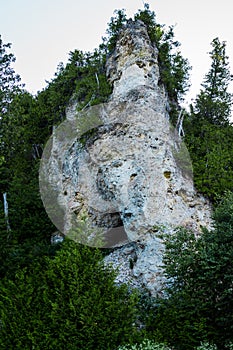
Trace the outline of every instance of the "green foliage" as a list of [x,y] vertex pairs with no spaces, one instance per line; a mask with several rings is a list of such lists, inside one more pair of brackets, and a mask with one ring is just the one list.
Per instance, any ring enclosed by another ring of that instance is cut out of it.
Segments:
[[54,78],[48,85],[45,89],[38,94],[37,99],[38,107],[40,112],[43,113],[45,120],[49,127],[48,136],[52,130],[52,126],[61,123],[65,118],[65,111],[71,97],[74,91],[77,79],[79,78],[78,69],[79,60],[77,59],[76,65],[74,61],[67,63],[66,67],[63,66],[63,64],[59,64],[57,71]]
[[[201,123],[196,128],[194,124],[190,124],[185,138],[192,161],[194,173],[194,180],[196,188],[206,196],[215,204],[224,194],[228,190],[233,190],[233,150],[231,146],[233,141],[233,127],[230,125],[221,127],[208,123]],[[199,128],[201,124],[201,130]]]
[[203,87],[195,102],[194,106],[191,105],[191,110],[190,115],[186,118],[184,126],[186,136],[185,140],[189,150],[193,164],[195,185],[198,190],[210,198],[213,203],[222,197],[225,191],[229,190],[233,191],[233,172],[232,153],[233,129],[229,121],[231,113],[232,99],[231,95],[227,90],[232,77],[229,70],[228,58],[226,55],[226,42],[221,43],[217,37],[211,42],[213,49],[210,53],[211,60],[211,67],[204,80]]
[[46,214],[40,197],[38,179],[38,167],[39,163],[37,162],[31,170],[29,168],[26,174],[26,169],[23,169],[25,172],[18,173],[13,177],[9,191],[9,216],[11,219],[11,226],[17,237],[19,242],[21,242],[28,238],[45,238],[49,239],[52,229],[54,232],[54,226],[49,221]]
[[215,38],[211,43],[213,49],[210,53],[211,63],[211,67],[209,71],[206,75],[202,87],[204,88],[197,97],[195,104],[195,115],[198,120],[203,119],[213,124],[220,125],[228,124],[231,113],[232,98],[232,94],[228,92],[229,83],[232,81],[232,77],[230,73],[229,66],[228,58],[226,55],[226,42],[220,42],[218,38]]
[[33,261],[39,259],[44,255],[53,255],[56,247],[51,246],[50,241],[51,233],[55,231],[54,227],[48,218],[40,198],[38,184],[38,162],[31,164],[31,168],[28,166],[24,168],[15,167],[13,175],[7,188],[8,192],[8,197],[10,230],[6,230],[6,223],[3,219],[3,205],[0,206],[0,214],[2,217],[2,226],[0,223],[0,244],[2,248],[0,254],[0,277],[7,275],[10,279],[19,270],[26,266],[30,265]]
[[120,350],[169,350],[169,349],[166,345],[162,344],[159,344],[147,339],[141,343],[137,345],[122,346],[117,349]]
[[[3,44],[0,37],[0,152],[0,193],[8,192],[10,230],[7,229],[1,194],[0,209],[0,275],[2,279],[0,286],[0,348],[5,349],[115,349],[121,344],[130,344],[119,349],[166,349],[165,342],[178,349],[211,349],[214,343],[218,349],[229,349],[232,338],[232,257],[233,197],[231,193],[215,212],[215,228],[210,232],[206,230],[198,239],[191,232],[180,230],[166,242],[167,252],[164,261],[169,282],[166,300],[143,297],[138,301],[134,294],[130,295],[126,286],[117,287],[114,282],[114,274],[102,265],[102,257],[99,251],[67,242],[62,245],[50,246],[50,236],[55,229],[47,217],[40,198],[38,183],[38,167],[44,144],[52,132],[53,127],[64,120],[66,109],[72,99],[77,101],[79,110],[107,101],[112,89],[107,80],[105,69],[106,58],[114,49],[121,29],[127,22],[124,10],[118,10],[111,19],[107,30],[108,38],[92,53],[84,53],[78,50],[71,52],[67,65],[60,64],[54,77],[45,89],[34,98],[19,85],[20,79],[12,67],[15,60],[14,55],[8,52],[11,44]],[[229,122],[231,106],[231,95],[226,91],[232,78],[229,72],[228,61],[225,51],[226,44],[215,38],[212,43],[213,49],[210,53],[212,61],[211,68],[204,81],[203,87],[185,124],[186,139],[193,162],[195,186],[215,202],[227,190],[233,190],[232,151],[233,130]],[[161,81],[165,86],[169,96],[172,121],[176,123],[178,103],[188,88],[189,65],[179,51],[179,43],[175,41],[173,26],[167,29],[156,22],[155,14],[146,3],[143,10],[139,10],[134,18],[142,20],[146,24],[150,39],[158,47]],[[136,324],[145,324],[146,328],[143,332],[150,339],[133,346],[141,335],[136,328]],[[89,135],[84,134],[80,142],[84,145]],[[132,268],[135,261],[128,261]],[[210,345],[199,345],[203,341]]]
[[59,66],[54,78],[45,90],[38,94],[37,100],[38,100],[39,109],[43,111],[43,115],[46,116],[51,131],[52,126],[61,123],[65,118],[65,112],[71,100],[71,99],[77,101],[79,110],[94,105],[105,102],[111,93],[111,87],[107,80],[105,72],[106,71],[105,67],[106,55],[103,49],[93,51],[93,53],[83,53],[82,51],[76,50],[70,53],[69,61],[65,67],[61,63]]
[[5,244],[6,248],[5,253],[0,258],[2,262],[1,271],[2,276],[7,273],[12,274],[17,268],[21,268],[33,260],[33,253],[35,258],[43,252],[49,252],[50,236],[54,229],[54,227],[49,220],[42,204],[39,193],[38,174],[39,160],[42,154],[44,141],[48,134],[46,127],[47,123],[39,109],[35,98],[25,91],[19,91],[13,98],[7,112],[3,117],[1,127],[1,150],[4,157],[4,162],[0,168],[1,176],[0,188],[2,193],[7,192],[9,208],[9,218],[11,229],[10,233],[1,232],[1,241],[7,240]]
[[105,56],[102,56],[101,51],[96,51],[92,54],[86,54],[86,60],[87,64],[83,72],[82,79],[78,80],[75,89],[74,93],[74,97],[79,101],[79,109],[81,109],[102,103],[106,102],[112,91],[111,87],[107,80],[106,76],[105,61]]
[[[3,45],[1,40],[1,60],[0,64],[1,80],[1,97],[0,140],[0,151],[1,155],[0,172],[0,208],[1,212],[0,239],[1,244],[0,261],[1,265],[0,272],[1,277],[6,275],[13,276],[15,272],[30,263],[44,254],[52,254],[52,250],[50,246],[50,235],[54,228],[48,219],[39,196],[38,181],[38,161],[42,153],[45,139],[48,136],[47,123],[42,112],[38,107],[37,101],[19,85],[19,77],[15,73],[11,66],[15,59],[13,54],[8,54],[9,44]],[[3,193],[7,193],[9,208],[9,218],[11,230],[6,230],[6,223],[3,216]]]
[[[118,350],[171,350],[176,348],[170,348],[163,344],[156,343],[153,341],[146,339],[141,343],[137,345],[128,345],[119,347]],[[203,343],[199,346],[194,348],[197,350],[217,350],[216,346],[207,343]],[[231,350],[233,349],[233,347],[231,344],[229,348]]]
[[158,56],[161,79],[162,83],[164,84],[171,102],[171,113],[174,120],[177,116],[175,112],[178,106],[178,102],[189,88],[189,71],[191,68],[189,65],[188,60],[183,58],[180,51],[178,50],[180,43],[174,40],[174,32],[173,27],[169,27],[166,31],[163,25],[156,23],[156,16],[154,11],[150,11],[148,3],[144,5],[144,10],[139,10],[135,16],[135,20],[142,20],[146,24],[149,36],[151,40],[158,48]]
[[54,259],[45,258],[39,263],[34,264],[31,268],[24,269],[18,272],[14,280],[4,280],[1,285],[1,297],[0,308],[1,312],[0,345],[1,349],[55,349],[96,349],[113,349],[126,342],[131,342],[136,330],[134,326],[136,297],[128,294],[128,288],[124,285],[117,287],[114,282],[114,274],[110,269],[103,266],[102,256],[98,250],[78,245],[71,241],[66,241]]
[[13,168],[22,167],[22,162],[29,161],[40,157],[42,153],[44,141],[48,135],[48,131],[46,129],[46,123],[38,108],[37,101],[27,91],[19,91],[13,98],[8,108],[8,112],[4,115],[1,125],[1,150],[5,160],[9,166]]
[[[11,44],[4,44],[0,34],[0,116],[4,115],[7,111],[10,103],[14,95],[20,88],[20,78],[18,74],[16,74],[12,66],[16,60],[14,55],[7,51],[11,48]],[[1,123],[1,118],[0,121]]]
[[104,41],[107,41],[107,51],[111,53],[114,49],[116,45],[117,40],[121,29],[122,29],[123,25],[126,24],[127,21],[125,11],[124,9],[120,10],[116,10],[114,11],[114,15],[115,16],[111,17],[109,24],[108,22],[108,27],[106,33],[108,34],[108,38],[105,38]]
[[[190,67],[187,59],[183,58],[180,51],[178,49],[180,43],[174,40],[174,34],[173,27],[169,27],[167,31],[163,25],[156,23],[156,17],[155,12],[150,10],[149,5],[146,3],[143,10],[138,10],[134,17],[134,20],[141,20],[146,24],[148,33],[152,43],[156,45],[158,49],[158,53],[161,81],[164,84],[169,96],[171,104],[171,114],[173,114],[173,119],[176,119],[177,115],[176,110],[178,105],[178,101],[182,100],[183,96],[187,91],[189,87],[189,73]],[[115,47],[120,31],[127,22],[125,10],[117,10],[114,17],[112,17],[107,30],[108,38],[104,38],[104,43],[99,46],[105,48],[106,52],[111,54]]]
[[143,10],[139,10],[136,14],[135,13],[134,20],[140,20],[146,24],[147,28],[148,34],[152,42],[157,44],[161,38],[162,34],[161,27],[160,25],[156,23],[156,17],[155,12],[150,10],[149,8],[149,4],[145,3],[144,8]]
[[180,43],[174,40],[174,34],[173,27],[170,27],[166,33],[164,30],[157,44],[159,52],[159,63],[160,69],[161,79],[165,86],[169,97],[172,103],[176,104],[180,100],[182,100],[183,95],[186,93],[189,87],[189,72],[191,68],[189,65],[188,60],[183,58],[179,49]]
[[105,53],[96,50],[93,54],[87,53],[85,54],[77,50],[71,53],[69,61],[65,67],[61,63],[53,80],[49,83],[47,88],[34,97],[18,87],[18,78],[11,66],[15,59],[13,55],[6,52],[10,45],[5,45],[1,44],[2,59],[0,63],[1,81],[1,102],[4,106],[3,115],[0,119],[0,149],[1,153],[0,172],[1,178],[0,182],[1,200],[3,192],[7,192],[9,207],[9,218],[12,232],[7,232],[2,208],[2,220],[0,238],[2,245],[0,256],[1,267],[0,271],[1,277],[7,275],[9,279],[19,270],[29,265],[35,260],[41,259],[44,254],[53,256],[55,249],[50,246],[50,238],[55,229],[47,216],[40,197],[38,179],[39,162],[43,151],[43,146],[50,135],[54,125],[58,124],[65,119],[65,111],[72,96],[78,99],[80,109],[88,105],[105,102],[111,91],[105,75]]
[[176,234],[166,238],[166,251],[164,261],[166,274],[170,282],[167,288],[168,298],[162,301],[157,311],[154,325],[156,332],[161,334],[161,340],[165,340],[172,345],[175,345],[177,349],[192,349],[197,346],[203,341],[207,340],[211,343],[216,345],[218,349],[228,349],[232,341],[233,319],[232,289],[233,271],[232,263],[233,249],[233,195],[231,192],[219,206],[214,215],[215,221],[215,228],[211,231],[205,229],[199,237],[195,237],[194,233],[182,229],[178,230]]
[[0,145],[1,155],[0,172],[1,176],[0,187],[1,193],[7,192],[9,205],[9,218],[12,228],[10,235],[3,230],[1,234],[1,240],[4,244],[4,248],[1,252],[0,260],[2,261],[1,270],[1,276],[14,274],[16,270],[20,269],[43,255],[54,254],[50,246],[50,234],[56,230],[48,218],[40,198],[38,178],[39,161],[43,151],[44,144],[51,133],[53,126],[65,119],[65,110],[71,98],[75,93],[82,109],[89,102],[93,104],[104,102],[111,91],[106,79],[104,66],[105,58],[102,52],[96,51],[92,54],[85,54],[77,50],[72,53],[65,68],[61,63],[55,77],[45,90],[39,93],[37,97],[33,97],[25,91],[17,88],[14,78],[14,71],[9,68],[14,59],[14,55],[6,56],[7,68],[6,73],[10,74],[6,80],[12,83],[9,87],[11,95],[7,97],[8,104],[4,111],[4,116],[0,120]]

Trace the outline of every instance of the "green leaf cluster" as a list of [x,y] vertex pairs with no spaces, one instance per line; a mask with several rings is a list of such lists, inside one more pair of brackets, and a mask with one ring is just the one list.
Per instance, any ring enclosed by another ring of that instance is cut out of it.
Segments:
[[228,124],[231,113],[232,99],[232,94],[228,92],[229,83],[232,81],[232,75],[230,74],[229,63],[229,59],[226,53],[226,42],[220,42],[219,38],[216,38],[211,42],[212,50],[209,54],[211,59],[211,67],[209,71],[206,75],[202,84],[203,89],[197,97],[195,104],[195,112],[196,116],[199,120],[203,119],[213,124],[219,125]]
[[20,77],[17,73],[16,75],[13,65],[15,61],[15,57],[12,53],[8,52],[11,47],[11,43],[4,44],[0,34],[0,116],[4,115],[7,111],[12,99],[14,95],[21,87],[20,82]]
[[[204,341],[211,344],[216,344],[218,349],[228,349],[232,340],[232,227],[233,200],[231,193],[215,212],[215,228],[211,231],[205,230],[199,238],[190,231],[180,230],[166,241],[167,251],[164,261],[169,282],[166,300],[154,300],[149,297],[142,302],[137,302],[135,296],[129,294],[126,286],[117,287],[114,282],[114,274],[103,266],[101,252],[69,242],[51,247],[50,238],[55,229],[46,215],[39,195],[38,168],[44,145],[55,127],[64,120],[66,108],[75,100],[79,110],[107,101],[112,89],[106,78],[105,66],[107,57],[113,51],[121,29],[127,22],[124,10],[119,10],[111,19],[107,32],[108,36],[94,53],[84,53],[78,50],[71,52],[66,66],[60,63],[54,77],[43,91],[32,97],[20,84],[20,79],[12,67],[15,60],[14,55],[8,52],[11,44],[3,44],[0,37],[0,190],[1,194],[0,209],[0,274],[1,278],[0,321],[0,348],[5,349],[78,349],[116,349],[120,344],[133,342],[139,336],[135,324],[144,322],[146,337],[169,344],[177,349],[195,349]],[[193,162],[195,186],[215,203],[227,190],[233,190],[233,156],[232,151],[233,129],[230,123],[231,97],[227,90],[231,77],[225,49],[227,45],[216,38],[212,43],[210,55],[212,62],[210,70],[206,76],[200,93],[185,120],[185,138]],[[189,64],[181,55],[178,42],[174,38],[173,26],[167,30],[155,21],[155,14],[146,3],[143,11],[139,10],[134,19],[140,19],[146,24],[150,38],[159,50],[160,81],[166,88],[170,101],[171,120],[176,123],[178,104],[188,87]],[[2,195],[6,191],[9,204],[9,218],[11,230],[7,228]],[[141,346],[158,346],[151,341]]]
[[229,68],[228,58],[226,55],[226,42],[221,42],[216,37],[211,44],[213,49],[210,53],[211,62],[211,66],[209,71],[206,75],[202,86],[203,88],[198,95],[193,106],[191,105],[190,114],[187,113],[184,123],[185,139],[193,163],[194,175],[194,180],[196,188],[215,203],[222,197],[225,191],[229,190],[233,191],[233,168],[232,157],[233,128],[230,120],[231,116],[232,96],[228,91],[229,85],[232,79]]
[[133,294],[129,294],[127,285],[116,286],[114,280],[115,274],[111,269],[104,266],[102,260],[102,255],[98,250],[79,245],[71,241],[66,241],[54,259],[45,258],[39,263],[35,263],[31,267],[18,271],[14,279],[4,279],[1,283],[0,312],[1,325],[0,332],[0,349],[61,349],[112,350],[121,344],[135,340],[136,329],[134,325],[136,312],[135,306],[138,298]]
[[207,123],[202,125],[202,129],[195,134],[194,129],[188,134],[186,134],[186,140],[192,161],[194,173],[194,181],[197,189],[209,198],[215,204],[223,196],[225,191],[233,189],[233,151],[232,147],[233,135],[233,128],[231,125],[220,127]]
[[169,281],[166,289],[167,295],[166,299],[158,301],[154,313],[149,325],[159,339],[168,343],[178,349],[194,349],[203,342],[214,343],[218,350],[230,349],[233,341],[232,333],[233,329],[233,301],[233,269],[232,265],[233,249],[233,195],[231,191],[217,208],[214,215],[215,223],[213,230],[203,229],[203,233],[197,237],[193,232],[181,228],[173,235],[164,238],[166,249],[164,258],[165,272]]
[[187,59],[184,59],[179,49],[180,43],[174,39],[174,29],[172,26],[167,29],[162,25],[156,22],[156,17],[155,12],[150,10],[147,2],[144,6],[144,10],[139,10],[137,14],[134,17],[135,20],[142,20],[146,25],[151,42],[155,44],[158,49],[158,59],[161,78],[161,82],[164,84],[170,100],[171,108],[171,114],[174,113],[178,106],[178,102],[182,100],[183,96],[187,91],[189,87],[189,72],[191,68]]

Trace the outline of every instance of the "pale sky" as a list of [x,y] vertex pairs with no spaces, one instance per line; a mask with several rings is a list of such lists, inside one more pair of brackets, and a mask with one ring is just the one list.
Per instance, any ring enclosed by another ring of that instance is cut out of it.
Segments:
[[[17,59],[14,70],[19,73],[29,92],[35,93],[46,86],[45,80],[51,80],[56,70],[57,65],[61,62],[67,63],[68,53],[76,49],[87,51],[91,51],[101,43],[101,37],[105,35],[107,25],[115,9],[125,9],[128,17],[132,16],[139,8],[143,8],[143,0],[83,0],[0,0],[1,11],[0,32],[4,43],[12,43],[12,51]],[[155,11],[158,24],[175,25],[175,37],[181,44],[181,51],[184,57],[188,59],[193,68],[191,79],[192,86],[187,97],[188,101],[196,97],[204,77],[210,67],[210,61],[208,53],[211,49],[210,42],[216,37],[227,42],[227,54],[230,60],[231,71],[233,74],[233,27],[232,23],[233,1],[229,0],[216,1],[212,0],[195,0],[191,1],[183,0],[144,0],[150,4],[150,9]],[[230,91],[233,92],[233,84]]]

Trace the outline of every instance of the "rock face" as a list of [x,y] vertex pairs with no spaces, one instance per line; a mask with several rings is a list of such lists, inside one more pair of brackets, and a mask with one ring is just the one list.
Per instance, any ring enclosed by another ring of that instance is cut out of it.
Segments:
[[112,263],[120,268],[118,282],[128,282],[135,286],[145,286],[152,294],[161,293],[164,280],[162,270],[163,242],[156,236],[160,232],[171,234],[177,226],[185,226],[199,232],[201,226],[211,226],[211,212],[209,204],[204,198],[197,195],[193,186],[191,162],[186,147],[169,123],[168,100],[164,87],[160,82],[157,48],[150,41],[145,25],[140,21],[135,22],[131,21],[121,32],[114,52],[107,62],[107,75],[113,86],[113,92],[107,105],[96,106],[77,114],[74,103],[67,111],[67,121],[54,135],[47,147],[42,165],[40,178],[42,198],[48,213],[59,229],[66,234],[82,229],[80,222],[88,222],[86,228],[89,236],[81,242],[95,246],[100,242],[97,232],[101,227],[102,245],[108,247],[117,247],[106,258],[106,263]]

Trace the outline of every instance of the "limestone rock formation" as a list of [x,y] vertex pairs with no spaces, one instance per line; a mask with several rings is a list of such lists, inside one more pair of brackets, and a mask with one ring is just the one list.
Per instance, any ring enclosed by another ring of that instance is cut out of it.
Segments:
[[[42,162],[40,179],[42,198],[48,213],[60,231],[70,235],[75,233],[78,240],[86,244],[117,247],[106,259],[106,263],[112,262],[114,266],[120,266],[119,283],[127,281],[134,286],[146,286],[153,294],[161,292],[163,283],[162,262],[164,245],[157,235],[161,230],[171,234],[178,225],[191,228],[198,233],[201,226],[211,226],[211,210],[207,201],[196,193],[193,186],[191,162],[186,147],[169,122],[168,99],[164,86],[160,82],[157,48],[150,41],[145,25],[140,21],[131,21],[121,32],[114,52],[107,62],[107,75],[113,86],[113,92],[107,104],[90,108],[77,114],[75,102],[67,109],[67,121],[56,130],[53,137],[47,145]],[[86,238],[81,235],[83,221],[85,222]]]

